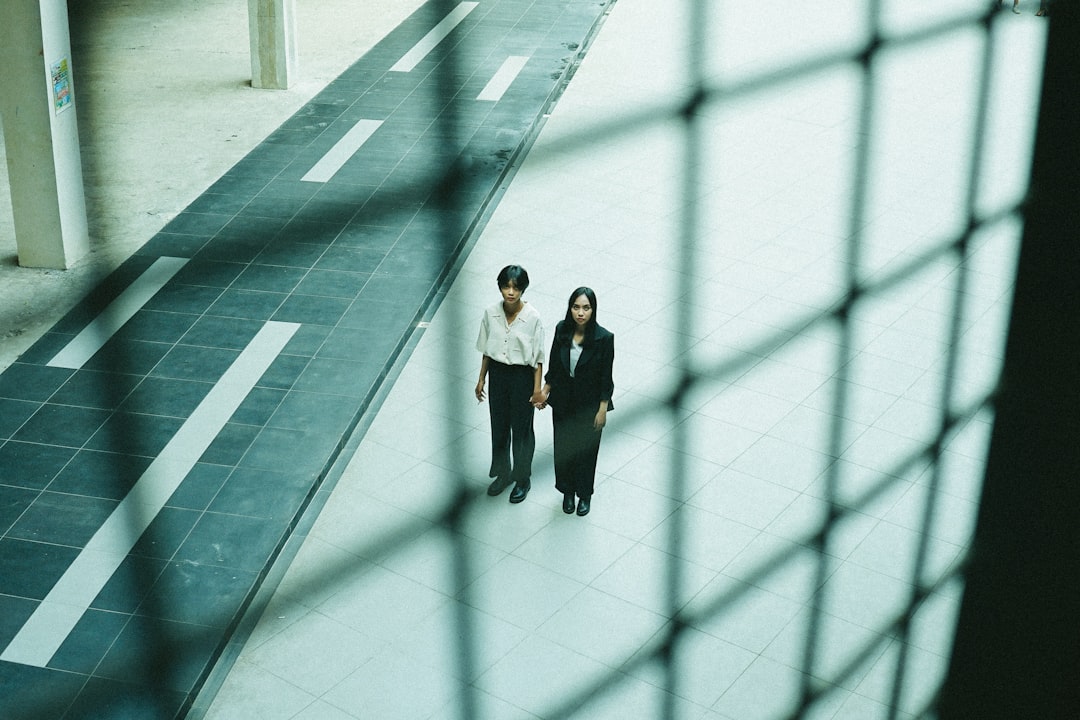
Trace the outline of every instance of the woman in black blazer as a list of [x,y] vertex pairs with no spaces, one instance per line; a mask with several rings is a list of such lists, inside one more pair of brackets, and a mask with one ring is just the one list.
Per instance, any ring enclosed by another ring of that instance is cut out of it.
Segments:
[[614,340],[613,334],[596,323],[596,294],[589,287],[580,287],[570,295],[566,317],[556,326],[540,407],[550,405],[553,413],[556,488],[564,494],[563,511],[568,514],[576,512],[580,517],[588,514],[593,490],[599,445],[608,410],[612,409]]

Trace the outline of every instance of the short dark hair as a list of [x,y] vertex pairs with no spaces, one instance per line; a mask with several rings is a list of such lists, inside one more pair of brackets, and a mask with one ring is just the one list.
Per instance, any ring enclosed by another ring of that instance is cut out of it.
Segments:
[[508,286],[512,283],[519,291],[524,292],[529,285],[529,277],[527,271],[522,267],[518,265],[508,265],[501,270],[497,278],[498,285],[500,289]]

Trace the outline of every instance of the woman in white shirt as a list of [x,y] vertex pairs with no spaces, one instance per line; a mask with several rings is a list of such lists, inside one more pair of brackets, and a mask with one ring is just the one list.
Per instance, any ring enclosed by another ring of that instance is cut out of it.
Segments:
[[525,499],[530,489],[532,461],[535,449],[533,418],[535,406],[543,401],[541,390],[543,379],[544,330],[539,313],[521,299],[530,282],[526,270],[516,264],[502,268],[497,278],[502,300],[484,311],[475,348],[483,355],[475,395],[479,402],[485,399],[485,380],[490,379],[487,395],[492,433],[492,457],[489,474],[494,479],[488,487],[488,495],[497,496],[513,482],[514,488],[509,499],[511,503],[518,503]]

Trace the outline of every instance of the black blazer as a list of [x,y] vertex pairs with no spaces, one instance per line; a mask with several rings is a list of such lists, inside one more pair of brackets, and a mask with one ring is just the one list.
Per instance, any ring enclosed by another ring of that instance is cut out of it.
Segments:
[[590,409],[595,412],[602,400],[607,400],[609,410],[614,407],[611,401],[613,390],[612,372],[614,352],[614,334],[596,324],[594,337],[584,345],[573,376],[570,375],[570,349],[573,332],[564,332],[565,320],[559,322],[555,329],[545,381],[550,387],[548,402],[559,414]]

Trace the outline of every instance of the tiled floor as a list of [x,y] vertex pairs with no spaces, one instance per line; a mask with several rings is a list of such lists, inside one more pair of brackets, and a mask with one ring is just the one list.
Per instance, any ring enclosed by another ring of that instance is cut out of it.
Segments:
[[[898,656],[906,661],[899,717],[915,716],[942,676],[960,587],[948,582],[922,604],[906,643],[888,629],[918,580],[931,583],[963,555],[973,522],[990,417],[978,413],[949,440],[939,476],[926,463],[905,461],[936,434],[943,409],[964,408],[992,387],[1000,357],[1019,228],[1006,217],[978,239],[961,317],[961,363],[953,397],[943,395],[957,258],[941,252],[909,274],[904,268],[962,227],[979,38],[974,29],[898,49],[876,68],[870,179],[856,263],[847,244],[861,103],[858,67],[843,64],[709,106],[701,115],[702,145],[687,159],[678,118],[644,111],[671,103],[687,85],[684,39],[693,20],[683,4],[620,0],[613,5],[483,0],[464,15],[461,93],[444,107],[462,123],[450,134],[433,121],[431,60],[408,73],[389,71],[439,20],[422,8],[160,232],[96,293],[1,376],[0,645],[8,645],[133,487],[161,500],[161,510],[44,667],[0,661],[0,710],[17,717],[31,706],[42,717],[171,717],[231,640],[191,715],[209,718],[451,718],[472,707],[480,717],[658,717],[749,719],[781,717],[795,708],[804,668],[828,691],[809,714],[816,718],[886,718]],[[486,497],[487,414],[470,397],[479,362],[472,348],[479,310],[496,298],[494,276],[509,261],[526,265],[534,281],[526,295],[552,328],[573,286],[595,287],[600,321],[616,333],[616,409],[604,437],[594,509],[586,518],[564,516],[551,483],[549,416],[540,412],[533,492],[521,506]],[[860,4],[820,11],[731,2],[713,11],[706,72],[718,81],[742,80],[863,39],[866,26]],[[1008,72],[994,72],[986,159],[996,178],[976,193],[982,211],[1009,207],[1024,192],[1042,33],[1041,19],[1007,15],[996,25]],[[47,363],[158,258],[188,258],[182,269],[80,368],[51,367]],[[501,178],[596,19],[612,11],[509,186]],[[385,122],[325,183],[301,179],[360,119]],[[220,380],[266,326],[282,334],[282,352],[254,352],[251,386],[219,399]],[[448,218],[425,181],[446,168],[446,140],[467,157],[453,186],[470,211]],[[842,293],[847,274],[888,284],[856,308],[848,329],[818,315]],[[949,9],[889,5],[885,26],[899,32],[984,7],[972,2]],[[531,57],[498,102],[475,100],[507,56]],[[809,545],[833,495],[845,509],[821,555]],[[691,258],[679,256],[686,197],[701,201]],[[200,449],[191,472],[147,471],[178,447]],[[674,409],[665,403],[686,366],[705,377]],[[677,616],[681,625],[667,665],[655,659]],[[468,232],[483,199],[499,200],[474,236]],[[238,612],[265,575],[264,588],[234,635]],[[221,428],[187,419],[220,416]]]
[[[839,297],[850,257],[845,241],[859,102],[855,69],[844,66],[707,113],[697,189],[703,217],[692,263],[681,264],[678,252],[681,171],[678,124],[652,117],[631,128],[604,124],[613,112],[629,115],[670,101],[685,80],[679,65],[688,15],[669,5],[620,0],[414,351],[205,716],[216,720],[252,710],[274,718],[457,717],[471,706],[482,717],[656,717],[669,706],[678,718],[782,718],[796,706],[811,623],[811,589],[823,588],[812,675],[828,692],[808,715],[815,718],[883,718],[894,701],[901,717],[912,717],[928,702],[944,670],[960,587],[948,582],[922,603],[906,645],[887,629],[910,597],[920,543],[926,541],[922,582],[944,575],[963,554],[972,526],[990,417],[978,413],[950,442],[937,480],[925,463],[904,461],[936,433],[942,406],[965,407],[991,387],[1000,355],[1018,227],[1005,221],[983,240],[969,265],[976,272],[964,298],[961,372],[952,399],[942,396],[956,260],[944,254],[859,307],[852,321],[846,367],[839,371],[842,334],[830,321],[801,324]],[[507,261],[524,263],[534,278],[527,296],[553,325],[572,286],[596,287],[601,321],[617,335],[616,386],[620,401],[605,435],[594,511],[585,519],[564,516],[551,484],[549,419],[537,416],[541,448],[534,491],[520,507],[483,496],[487,427],[485,408],[468,401],[477,363],[472,347],[477,313],[494,295],[494,273]],[[959,228],[970,107],[978,46],[965,36],[899,53],[874,75],[881,92],[859,278],[883,280]],[[777,68],[815,48],[849,47],[865,26],[855,6],[836,12],[725,3],[709,72],[726,79]],[[1008,74],[994,73],[991,160],[999,176],[978,190],[980,208],[1008,207],[1022,188],[1032,104],[1042,26],[1023,16],[999,25],[1006,56],[1027,58]],[[683,363],[720,370],[675,412],[663,407]],[[830,481],[848,512],[835,524],[823,563],[807,545],[826,516]],[[674,684],[654,659],[678,610],[690,623],[673,650]],[[890,6],[889,27],[915,28],[945,11]],[[460,482],[471,495],[459,524],[449,529],[444,512],[455,507]],[[907,679],[895,700],[891,694],[902,647]],[[471,627],[470,646],[458,644],[462,625]],[[928,525],[923,514],[929,496],[937,514]],[[671,484],[676,462],[685,471],[682,485]],[[848,402],[833,404],[842,385]]]
[[[97,717],[102,696],[116,716],[170,717],[191,700],[258,584],[376,392],[469,239],[467,231],[480,215],[558,87],[576,47],[585,42],[602,8],[555,2],[502,1],[465,4],[442,41],[484,50],[458,54],[450,67],[420,43],[432,26],[437,6],[424,5],[207,190],[0,376],[4,431],[0,454],[3,505],[1,597],[4,603],[3,670],[33,679],[5,686],[0,707],[5,718],[28,712],[47,694],[49,707],[73,706],[64,717]],[[505,60],[518,55],[529,58],[501,91],[476,99]],[[364,122],[377,128],[365,143],[335,155],[335,145]],[[405,48],[421,47],[407,71],[392,68]],[[170,646],[168,672],[156,656]],[[445,92],[441,73],[456,81]]]

